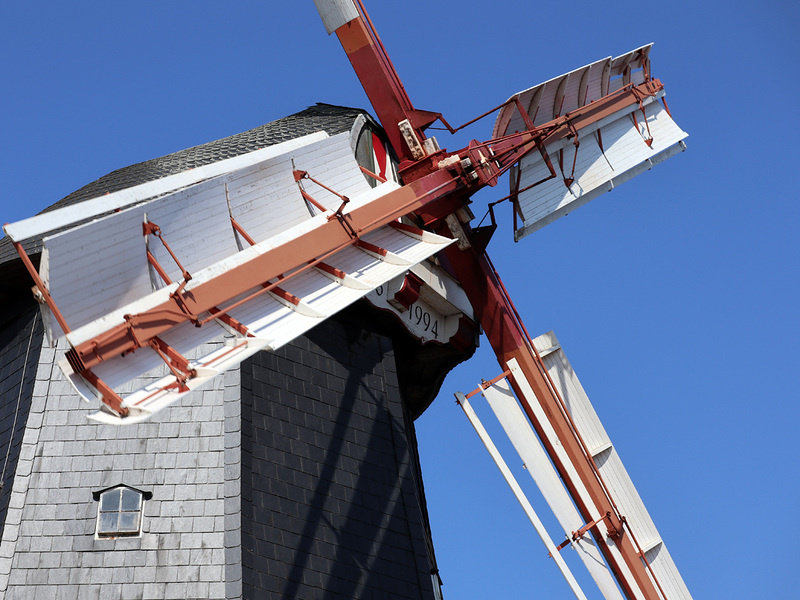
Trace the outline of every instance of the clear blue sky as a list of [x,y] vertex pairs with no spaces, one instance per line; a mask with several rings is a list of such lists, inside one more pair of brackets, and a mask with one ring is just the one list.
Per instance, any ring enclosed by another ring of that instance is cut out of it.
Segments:
[[[554,328],[696,599],[793,598],[797,560],[785,540],[793,537],[800,493],[800,464],[797,447],[798,399],[798,192],[795,184],[800,10],[790,2],[559,2],[376,0],[366,4],[416,107],[442,112],[452,124],[464,122],[501,102],[515,92],[595,60],[653,42],[652,69],[665,84],[674,118],[690,135],[685,152],[517,244],[511,241],[508,212],[489,250],[534,336]],[[1,8],[0,222],[23,219],[113,169],[249,129],[319,102],[369,107],[336,39],[327,37],[311,0],[284,2],[29,2],[5,2]],[[499,370],[485,342],[477,357],[447,378],[437,401],[418,423],[426,490],[446,599],[571,598],[570,592],[453,399],[454,391],[467,391]],[[440,144],[452,150],[491,133],[490,119],[454,140],[440,134]],[[503,184],[478,196],[476,210],[507,193]]]

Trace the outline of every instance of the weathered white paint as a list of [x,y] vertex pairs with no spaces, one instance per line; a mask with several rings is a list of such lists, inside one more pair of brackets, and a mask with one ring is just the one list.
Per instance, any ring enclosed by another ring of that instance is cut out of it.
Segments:
[[358,10],[353,0],[314,0],[315,4],[325,26],[328,34],[332,34],[337,29],[343,25],[359,16]]

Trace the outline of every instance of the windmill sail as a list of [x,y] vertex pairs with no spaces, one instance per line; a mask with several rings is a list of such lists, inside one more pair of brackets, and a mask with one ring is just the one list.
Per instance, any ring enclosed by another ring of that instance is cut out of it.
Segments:
[[[515,195],[515,209],[523,224],[515,229],[515,240],[520,239],[679,152],[685,149],[684,140],[687,136],[672,119],[663,101],[664,91],[660,88],[647,95],[634,96],[634,101],[618,107],[582,128],[577,121],[570,134],[544,143],[545,154],[531,153],[524,156],[512,172],[511,193]],[[494,125],[493,138],[499,138],[526,130],[528,118],[536,128],[569,116],[601,99],[610,99],[630,89],[650,82],[650,44],[615,58],[609,57],[515,94],[503,107]],[[552,178],[551,165],[556,172]]]
[[[691,600],[691,596],[664,543],[624,467],[614,447],[553,332],[535,338],[533,342],[551,381],[583,442],[609,497],[613,499],[615,512],[624,519],[625,527],[646,566],[649,580],[659,589],[660,596],[672,600]],[[605,560],[588,533],[594,526],[586,525],[522,409],[505,377],[479,388],[564,531],[571,546],[575,549],[606,600],[619,600],[623,597],[615,582]],[[508,374],[517,382],[525,404],[534,412],[542,412],[524,375],[512,359]],[[555,440],[555,432],[545,419],[540,419],[544,438]],[[575,494],[591,507],[595,505],[580,485]],[[619,551],[611,538],[607,538],[613,559],[619,559]],[[593,516],[602,531],[603,515],[597,511]],[[555,459],[564,459],[563,450],[557,450]],[[574,466],[565,461],[567,471],[574,471]],[[641,591],[634,587],[632,591],[638,596]]]
[[[355,160],[348,132],[331,137],[320,133],[292,142],[282,150],[236,158],[231,169],[183,186],[168,179],[155,189],[151,183],[140,196],[127,190],[125,200],[97,201],[80,215],[49,213],[47,221],[7,227],[8,232],[68,227],[44,240],[44,256],[39,273],[64,321],[70,325],[66,338],[72,348],[59,364],[79,394],[87,400],[100,399],[125,387],[131,381],[166,364],[169,374],[125,397],[126,416],[104,409],[90,416],[105,423],[130,423],[145,419],[261,349],[277,349],[451,243],[449,239],[392,221],[361,234],[348,230],[348,211],[366,206],[400,187],[390,180],[371,187]],[[179,302],[164,310],[170,301],[202,294],[200,288],[240,268],[254,270],[254,262],[304,235],[312,237],[337,219],[348,232],[345,243],[332,252],[308,250],[311,264],[290,257],[274,277],[257,278],[235,291],[219,290],[217,296],[224,299],[196,315]],[[107,352],[90,367],[74,350],[83,347],[101,347],[112,332],[135,322],[141,331],[168,317],[175,321],[129,351]],[[201,345],[227,334],[225,346],[198,356]],[[88,223],[70,227],[72,220],[98,216]],[[188,313],[178,320],[174,314],[179,307]]]

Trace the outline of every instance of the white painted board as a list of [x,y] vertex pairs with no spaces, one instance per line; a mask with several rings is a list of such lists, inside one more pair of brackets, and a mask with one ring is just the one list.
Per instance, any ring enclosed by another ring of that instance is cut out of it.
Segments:
[[[579,530],[585,523],[574,504],[554,467],[532,428],[529,420],[518,403],[507,381],[503,379],[482,392],[490,406],[523,462],[527,471],[533,479],[559,522],[563,528],[565,537],[571,537],[572,532]],[[572,544],[606,600],[624,600],[617,584],[602,555],[589,534]]]
[[[49,259],[42,267],[42,277],[49,282],[50,293],[71,329],[75,330],[123,307],[165,285],[148,262],[146,254],[148,248],[174,283],[182,281],[182,272],[161,241],[154,236],[143,237],[142,226],[145,221],[159,225],[162,236],[185,270],[195,277],[199,272],[232,256],[249,245],[234,232],[231,215],[257,243],[273,238],[313,219],[312,215],[319,212],[304,200],[292,173],[294,168],[307,171],[321,183],[353,198],[374,197],[374,193],[352,156],[348,132],[336,136],[310,140],[287,151],[123,210],[44,239]],[[311,182],[304,182],[307,191],[324,206],[335,209],[342,203],[338,197]]]
[[[599,128],[582,130],[578,132],[579,146],[564,141],[545,145],[556,172],[556,177],[526,190],[524,189],[549,176],[548,167],[539,153],[532,153],[523,158],[518,165],[519,188],[518,205],[523,224],[514,234],[517,241],[575,209],[684,149],[683,140],[688,136],[675,123],[659,101],[651,101],[644,106],[644,113],[635,105],[618,112],[601,122]],[[566,178],[575,179],[568,187]],[[645,141],[652,136],[651,145]]]
[[609,488],[621,514],[626,517],[628,525],[644,551],[657,579],[669,600],[691,600],[691,596],[679,572],[621,461],[618,454],[597,415],[553,331],[533,339],[534,345],[542,357],[549,374],[594,458],[603,479]]
[[[511,180],[512,194],[518,189],[517,208],[522,224],[515,232],[515,240],[519,240],[684,149],[683,140],[688,136],[674,122],[664,107],[653,98],[647,98],[643,110],[633,105],[578,131],[578,148],[569,139],[546,143],[545,147],[556,172],[557,177],[538,183],[551,175],[546,163],[538,152],[532,152],[520,161]],[[515,101],[516,99],[537,127],[618,90],[629,83],[642,84],[649,69],[651,43],[614,58],[605,58],[515,94],[499,112],[493,131],[493,139],[528,129]]]
[[[295,306],[270,293],[261,294],[230,310],[230,315],[245,326],[255,338],[234,338],[226,350],[216,350],[189,363],[204,374],[191,383],[189,392],[168,388],[175,380],[171,374],[123,398],[127,405],[137,409],[132,417],[121,419],[105,410],[92,414],[93,419],[108,423],[121,424],[137,422],[173,403],[217,374],[239,363],[260,349],[274,350],[288,343],[384,283],[405,273],[408,268],[443,249],[454,240],[428,234],[422,239],[387,225],[365,236],[365,240],[389,250],[388,259],[351,246],[330,257],[324,262],[349,274],[349,279],[336,281],[316,270],[309,270],[281,282],[280,287],[299,299],[299,305]],[[127,382],[159,366],[160,359],[152,350],[144,348],[130,354],[109,359],[98,365],[93,371],[115,389],[123,388]],[[207,342],[226,332],[222,326],[213,321],[198,329],[188,322],[174,328],[162,336],[163,340],[185,355]],[[88,384],[75,386],[78,393],[85,393]],[[231,305],[239,299],[233,298]]]
[[353,0],[314,0],[316,6],[326,28],[327,33],[331,34],[337,29],[348,22],[359,16],[358,10]]

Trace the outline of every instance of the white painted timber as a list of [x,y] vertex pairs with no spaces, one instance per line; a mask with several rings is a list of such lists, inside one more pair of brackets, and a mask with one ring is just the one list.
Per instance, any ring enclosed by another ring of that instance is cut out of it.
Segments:
[[[536,126],[543,124],[558,116],[590,103],[620,88],[631,81],[638,84],[644,80],[643,71],[644,62],[649,60],[649,53],[653,44],[649,44],[614,58],[608,57],[514,94],[500,111],[494,125],[492,137],[497,138],[527,129],[521,116],[512,100],[518,99]],[[630,73],[629,81],[625,80],[625,73]]]
[[321,131],[239,156],[224,160],[128,188],[89,200],[44,213],[21,221],[4,225],[4,232],[13,240],[18,242],[97,217],[195,184],[269,159],[328,137],[326,132]]
[[577,427],[594,458],[600,473],[617,505],[621,515],[625,516],[628,524],[652,568],[656,578],[669,600],[691,600],[691,596],[682,578],[617,453],[554,333],[552,331],[533,340],[534,345],[541,354],[549,348],[558,347],[542,358],[557,390],[563,399]]
[[[89,417],[106,423],[123,424],[138,422],[171,404],[203,384],[215,375],[235,365],[261,349],[274,350],[288,343],[390,279],[400,276],[417,262],[424,260],[450,244],[453,240],[429,234],[421,239],[388,224],[363,238],[370,242],[392,250],[392,262],[356,247],[349,247],[329,257],[325,262],[345,272],[357,283],[349,286],[346,281],[339,283],[316,270],[309,270],[281,281],[280,287],[300,300],[298,306],[270,293],[263,293],[230,310],[229,314],[245,326],[253,337],[237,337],[230,341],[230,348],[215,351],[189,363],[202,374],[188,382],[189,391],[180,391],[173,386],[175,378],[169,375],[125,397],[126,406],[136,409],[132,415],[123,419],[103,409]],[[142,348],[133,353],[106,360],[93,369],[96,375],[115,389],[123,386],[128,381],[158,366],[161,360],[152,349]],[[160,338],[184,355],[226,331],[213,321],[198,329],[188,322],[175,327]],[[74,373],[64,372],[83,397],[91,386],[85,381],[76,382]],[[240,299],[234,298],[220,309],[231,306]]]
[[[268,148],[210,172],[196,182],[177,176],[160,181],[159,185],[126,190],[129,195],[88,201],[89,209],[79,213],[50,213],[60,217],[37,225],[68,229],[46,238],[41,273],[72,331],[65,336],[73,348],[125,323],[125,316],[140,314],[165,302],[183,281],[184,270],[192,276],[184,288],[185,294],[222,274],[327,223],[331,215],[349,199],[343,210],[345,214],[399,188],[397,183],[387,182],[371,187],[352,155],[351,131],[334,136],[308,136],[300,142]],[[179,391],[173,373],[140,390],[129,390],[129,382],[146,373],[166,372],[162,357],[148,346],[125,355],[105,359],[92,372],[123,397],[132,413],[124,420],[103,409],[91,417],[102,421],[121,423],[144,419],[258,350],[278,348],[391,279],[402,278],[406,271],[450,244],[451,240],[433,234],[409,232],[390,224],[364,235],[361,239],[383,250],[375,253],[370,246],[349,245],[324,261],[347,274],[342,280],[315,268],[286,273],[278,289],[265,292],[258,281],[252,290],[219,306],[248,328],[250,335],[245,338],[220,321],[210,320],[200,328],[187,321],[158,336],[183,356],[196,356],[198,347],[226,334],[234,336],[230,346],[189,362],[196,374],[185,383],[190,390]],[[64,361],[60,365],[80,396],[92,401],[100,394]],[[146,258],[149,249],[171,281],[165,282]],[[143,223],[159,226],[160,235],[143,235]],[[94,216],[96,220],[70,227],[71,219],[83,220]],[[297,182],[292,172],[305,171],[310,177]],[[301,187],[325,210],[304,199]],[[248,235],[241,235],[233,228],[232,217]]]
[[330,34],[343,25],[359,16],[358,10],[353,0],[314,0],[316,6],[326,28],[327,33]]
[[464,394],[458,392],[456,396],[459,404],[506,481],[541,539],[577,598],[586,600],[586,597],[545,528],[502,456]]
[[[643,112],[635,104],[578,131],[578,148],[571,139],[544,144],[556,172],[556,177],[537,184],[551,174],[539,152],[529,154],[515,167],[516,176],[511,178],[512,190],[519,189],[518,206],[523,225],[515,231],[515,240],[520,239],[686,148],[683,141],[687,136],[674,122],[656,98],[647,98]],[[616,91],[629,83],[643,83],[649,68],[650,44],[615,58],[608,57],[515,94],[500,111],[494,126],[493,137],[497,138],[528,129],[514,100],[518,100],[536,127]]]
[[[511,373],[522,395],[519,399],[520,403],[529,408],[557,456],[559,461],[563,465],[567,475],[574,485],[576,493],[583,503],[593,515],[601,516],[597,508],[560,442],[544,410],[540,404],[516,359],[511,359],[506,363],[506,367]],[[633,577],[614,542],[610,537],[606,536],[605,541],[617,564],[623,577],[628,581],[633,581]],[[643,596],[640,590],[634,589],[636,600],[642,600]]]
[[[559,522],[564,529],[564,535],[568,538],[585,524],[535,433],[513,394],[507,381],[503,379],[483,391],[483,394],[533,479]],[[606,600],[624,600],[614,578],[603,557],[589,533],[572,544]]]
[[[599,122],[600,128],[587,128],[578,132],[579,147],[564,141],[546,146],[557,176],[518,194],[518,204],[523,226],[514,232],[516,241],[526,236],[677,153],[686,149],[683,140],[688,136],[674,122],[660,102],[652,100],[644,106],[644,117],[636,104]],[[519,189],[524,189],[549,176],[549,171],[540,154],[536,153],[525,156],[518,165]],[[565,178],[574,178],[568,187]],[[649,146],[645,141],[651,137],[652,141]]]
[[[364,201],[397,187],[394,183],[375,191],[370,187],[351,154],[348,133],[323,138],[191,186],[67,230],[43,240],[50,259],[39,269],[49,285],[49,291],[70,327],[74,330],[122,308],[166,285],[148,263],[146,253],[148,248],[173,282],[183,281],[182,270],[155,235],[143,236],[142,225],[146,221],[160,226],[161,236],[191,276],[236,254],[248,244],[238,237],[231,223],[231,214],[254,241],[276,240],[296,227],[313,221],[312,215],[319,212],[304,200],[292,173],[294,168],[305,170],[321,183],[340,193]],[[341,203],[341,198],[307,180],[308,192],[323,205],[335,210]]]

